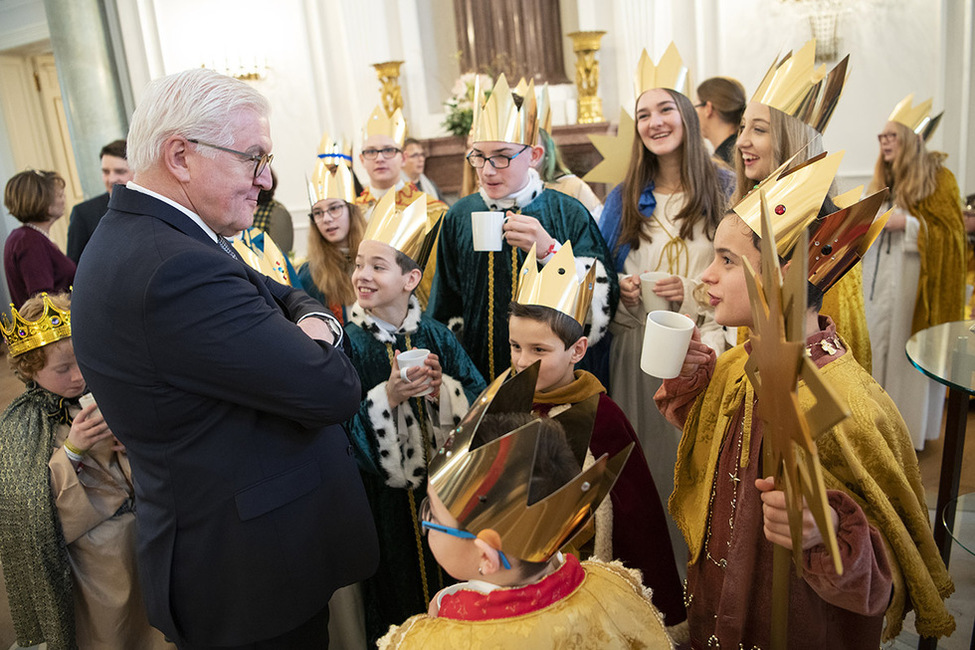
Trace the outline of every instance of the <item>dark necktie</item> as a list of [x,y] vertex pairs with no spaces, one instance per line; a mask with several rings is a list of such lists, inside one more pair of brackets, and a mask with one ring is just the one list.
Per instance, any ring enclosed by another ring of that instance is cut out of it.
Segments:
[[222,236],[217,235],[217,242],[221,249],[234,259],[239,261],[239,257],[228,240]]

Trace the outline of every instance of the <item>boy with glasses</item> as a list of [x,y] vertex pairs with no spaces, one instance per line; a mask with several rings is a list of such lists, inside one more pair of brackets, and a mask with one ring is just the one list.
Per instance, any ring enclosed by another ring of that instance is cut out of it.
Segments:
[[[363,129],[363,144],[359,159],[369,177],[369,184],[355,200],[355,204],[359,206],[368,223],[376,204],[389,190],[395,191],[395,204],[398,209],[403,209],[412,203],[417,197],[419,190],[415,184],[401,177],[404,166],[404,142],[406,131],[406,124],[400,109],[396,110],[390,117],[382,106],[376,106]],[[428,200],[427,206],[433,217],[437,217],[448,208],[438,200]]]
[[[437,251],[440,270],[435,277],[430,302],[430,313],[457,333],[478,368],[490,381],[509,365],[507,307],[513,297],[519,269],[534,245],[539,265],[547,263],[566,240],[571,240],[583,273],[595,264],[596,276],[590,342],[602,337],[618,301],[618,285],[605,243],[587,209],[576,199],[545,188],[534,166],[545,152],[536,145],[538,136],[537,105],[532,82],[524,98],[512,93],[503,74],[486,102],[478,98],[471,138],[473,145],[467,159],[477,172],[481,190],[457,202],[446,215]],[[471,213],[481,211],[506,211],[502,249],[498,252],[476,252],[472,245]]]

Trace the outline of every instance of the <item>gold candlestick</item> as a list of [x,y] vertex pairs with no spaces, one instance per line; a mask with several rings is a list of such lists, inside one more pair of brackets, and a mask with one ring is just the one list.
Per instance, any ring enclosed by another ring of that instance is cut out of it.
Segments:
[[577,123],[581,124],[603,122],[601,99],[596,95],[599,79],[599,63],[596,57],[604,31],[581,31],[571,33],[567,35],[572,40],[574,51],[577,57],[575,78],[578,94],[578,102]]
[[387,114],[391,116],[397,108],[402,109],[403,105],[403,100],[400,86],[398,82],[398,78],[400,74],[400,67],[404,61],[389,61],[380,63],[373,64],[381,84],[380,89],[381,100]]

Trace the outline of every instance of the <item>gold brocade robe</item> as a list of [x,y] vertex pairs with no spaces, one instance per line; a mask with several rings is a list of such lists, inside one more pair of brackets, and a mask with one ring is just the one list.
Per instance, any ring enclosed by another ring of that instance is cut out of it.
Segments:
[[637,578],[638,573],[617,563],[588,561],[581,563],[586,575],[581,584],[566,597],[543,608],[526,613],[512,612],[511,616],[484,620],[460,620],[422,615],[413,616],[400,626],[392,628],[378,643],[380,650],[459,648],[473,650],[502,648],[580,650],[594,648],[609,650],[644,648],[652,650],[673,648],[672,642],[665,629],[660,615],[650,602],[650,595]]
[[[893,594],[887,610],[883,639],[891,639],[900,632],[905,614],[912,607],[916,612],[916,628],[920,634],[934,637],[948,635],[956,626],[943,601],[955,589],[933,541],[918,465],[911,438],[893,402],[865,370],[848,354],[820,368],[823,379],[850,408],[851,416],[816,438],[827,490],[840,490],[852,497],[884,539],[893,576]],[[671,512],[686,538],[691,552],[690,563],[696,562],[704,541],[712,483],[722,442],[743,400],[749,403],[755,395],[745,377],[744,366],[749,354],[741,345],[723,354],[715,364],[713,374],[705,389],[698,394],[686,418],[675,471],[675,490],[669,502]],[[799,405],[805,411],[812,407],[815,400],[802,382],[798,389]]]
[[920,274],[912,326],[912,334],[931,326],[962,319],[964,314],[966,254],[967,242],[961,210],[961,200],[957,183],[952,173],[943,167],[938,172],[936,190],[923,200],[911,211],[921,222],[917,245],[920,256]]

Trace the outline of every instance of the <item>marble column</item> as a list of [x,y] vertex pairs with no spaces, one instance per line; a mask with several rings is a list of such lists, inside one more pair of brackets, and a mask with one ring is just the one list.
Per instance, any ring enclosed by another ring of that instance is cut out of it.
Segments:
[[104,192],[98,155],[104,145],[127,134],[128,124],[114,51],[112,45],[104,0],[44,0],[45,7],[72,146],[83,191],[87,198]]

